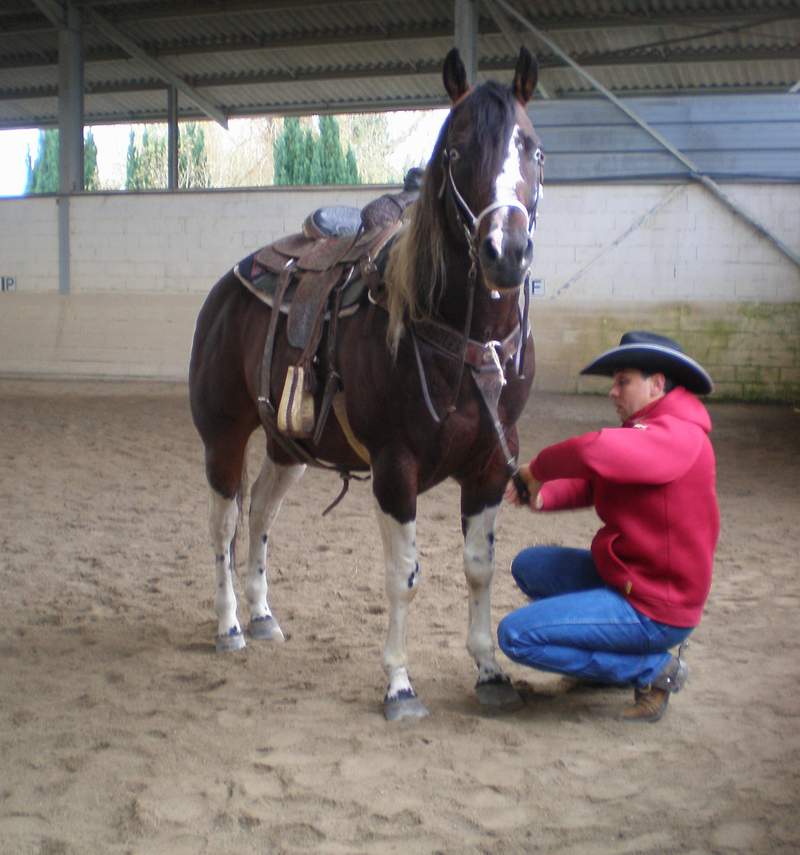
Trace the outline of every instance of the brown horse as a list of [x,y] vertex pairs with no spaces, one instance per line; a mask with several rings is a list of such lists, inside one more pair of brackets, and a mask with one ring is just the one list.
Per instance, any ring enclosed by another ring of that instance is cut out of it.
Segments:
[[[260,374],[272,310],[248,291],[231,271],[213,287],[199,315],[191,356],[190,389],[193,419],[205,446],[206,471],[211,493],[210,528],[216,560],[217,649],[227,651],[245,646],[232,581],[232,548],[246,445],[253,430],[265,426],[267,455],[251,494],[248,565],[244,587],[250,616],[249,634],[256,639],[284,640],[267,601],[267,538],[284,497],[312,457],[344,472],[370,472],[384,554],[390,622],[382,660],[389,681],[383,708],[388,720],[428,714],[412,688],[407,668],[407,614],[421,579],[415,539],[417,495],[451,476],[460,484],[464,567],[469,593],[468,650],[478,665],[477,695],[483,703],[507,703],[518,698],[495,658],[490,611],[490,587],[494,570],[494,524],[504,489],[514,469],[518,445],[515,424],[527,400],[534,372],[534,354],[520,295],[527,294],[537,205],[541,192],[543,155],[526,110],[538,79],[535,59],[523,48],[510,87],[489,82],[470,90],[458,52],[449,52],[442,75],[453,107],[442,127],[410,219],[391,247],[383,279],[387,301],[367,301],[356,313],[339,317],[334,353],[342,405],[316,438],[288,443],[260,418],[259,398],[265,403]],[[280,395],[289,364],[285,316],[274,328],[274,354],[268,374],[267,398]],[[321,349],[316,364],[329,359]]]

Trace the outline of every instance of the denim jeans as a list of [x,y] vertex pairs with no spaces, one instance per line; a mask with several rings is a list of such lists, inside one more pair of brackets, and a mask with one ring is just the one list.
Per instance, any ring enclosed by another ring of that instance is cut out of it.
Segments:
[[525,548],[512,562],[512,574],[519,587],[534,602],[508,614],[498,625],[498,645],[511,660],[542,670],[559,673],[597,682],[646,687],[662,672],[671,659],[668,649],[680,644],[693,629],[675,627],[650,619],[633,608],[625,598],[603,582],[588,550],[547,546]]

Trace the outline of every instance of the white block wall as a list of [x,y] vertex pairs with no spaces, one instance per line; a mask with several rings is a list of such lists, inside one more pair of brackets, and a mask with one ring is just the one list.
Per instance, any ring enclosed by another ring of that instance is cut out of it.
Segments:
[[[709,358],[722,379],[721,390],[734,396],[781,397],[800,395],[800,354],[797,346],[800,311],[800,269],[699,185],[609,184],[547,186],[536,241],[535,276],[543,280],[545,293],[534,301],[534,318],[539,333],[540,383],[549,388],[580,389],[572,368],[593,355],[599,344],[613,344],[632,322],[682,335],[697,358]],[[297,231],[308,212],[323,204],[363,205],[386,188],[358,188],[84,195],[70,199],[71,294],[58,297],[58,211],[55,197],[0,200],[0,275],[16,276],[17,293],[0,295],[0,373],[70,374],[100,376],[183,377],[197,308],[212,284],[237,261],[278,236]],[[800,189],[795,185],[730,185],[724,189],[800,254]]]

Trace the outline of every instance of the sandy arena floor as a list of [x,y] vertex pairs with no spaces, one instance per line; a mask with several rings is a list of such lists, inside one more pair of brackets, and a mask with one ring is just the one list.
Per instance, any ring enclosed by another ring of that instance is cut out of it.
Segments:
[[[339,490],[336,476],[310,472],[288,498],[271,541],[272,605],[289,639],[281,647],[252,643],[240,655],[213,654],[213,557],[207,544],[206,495],[200,444],[190,421],[185,389],[168,385],[2,381],[0,393],[0,852],[69,855],[89,853],[455,853],[794,853],[800,849],[800,637],[797,632],[800,603],[800,414],[790,407],[712,404],[723,528],[711,598],[689,654],[691,680],[659,725],[624,725],[615,717],[630,695],[618,690],[565,691],[561,680],[507,664],[513,678],[532,680],[536,691],[522,711],[502,717],[483,716],[473,695],[474,666],[464,649],[467,612],[456,489],[451,483],[421,498],[418,532],[424,579],[411,618],[410,651],[414,684],[433,714],[422,722],[388,725],[381,716],[381,654],[386,618],[380,550],[369,485],[355,483],[343,504],[323,520],[318,515]],[[598,523],[593,512],[538,516],[506,508],[500,517],[493,620],[522,602],[507,571],[515,551],[534,541],[587,545]],[[525,456],[560,438],[614,421],[604,398],[533,396],[520,426]]]

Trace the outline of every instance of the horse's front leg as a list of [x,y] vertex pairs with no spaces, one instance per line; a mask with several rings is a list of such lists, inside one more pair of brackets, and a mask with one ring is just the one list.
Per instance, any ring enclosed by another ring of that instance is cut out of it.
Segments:
[[384,715],[390,721],[406,718],[418,718],[428,715],[428,710],[418,699],[410,681],[407,664],[407,624],[409,608],[417,590],[420,574],[416,545],[416,519],[403,523],[399,522],[393,515],[382,510],[379,502],[376,511],[384,549],[386,589],[389,602],[389,624],[382,662],[389,681],[384,701]]
[[489,505],[476,513],[473,502],[468,500],[462,487],[462,527],[464,538],[464,567],[469,596],[469,616],[467,640],[467,648],[477,664],[478,672],[476,691],[480,703],[488,706],[499,707],[517,706],[522,700],[496,661],[494,640],[491,622],[491,586],[494,574],[494,555],[495,525],[499,504]]
[[248,567],[245,591],[250,613],[249,632],[252,638],[259,640],[284,641],[284,635],[268,604],[268,550],[269,534],[287,491],[301,478],[306,468],[304,464],[280,465],[273,462],[267,454],[264,459],[261,471],[253,486],[251,493],[249,532],[249,550]]

